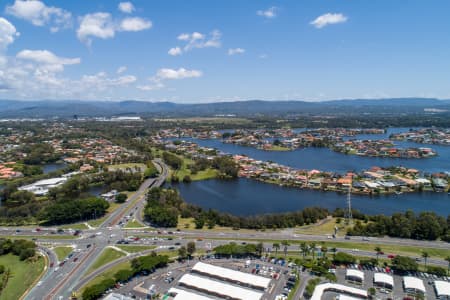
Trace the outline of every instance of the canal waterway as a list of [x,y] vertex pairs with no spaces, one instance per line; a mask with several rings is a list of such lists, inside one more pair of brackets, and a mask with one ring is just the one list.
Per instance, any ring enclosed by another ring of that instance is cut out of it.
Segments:
[[[432,145],[401,141],[394,141],[395,145],[402,148],[413,147],[430,147],[437,151],[438,156],[429,158],[415,159],[369,157],[353,155],[348,155],[336,152],[326,148],[313,148],[311,147],[298,149],[291,151],[266,151],[252,147],[223,143],[221,139],[199,139],[183,138],[183,140],[190,140],[196,142],[201,146],[215,148],[227,153],[234,154],[242,154],[258,160],[270,161],[296,168],[309,170],[316,169],[324,171],[342,172],[367,170],[374,166],[382,167],[397,166],[402,166],[421,170],[421,171],[430,173],[446,171],[450,171],[450,146]],[[408,131],[410,128],[389,128],[386,133],[381,134],[357,135],[351,139],[386,139],[393,133]]]
[[[285,187],[261,182],[249,179],[242,178],[234,180],[209,180],[175,184],[173,187],[179,190],[185,201],[195,204],[207,209],[209,208],[238,215],[251,215],[301,210],[306,207],[318,206],[333,210],[337,208],[345,208],[347,195],[334,192],[326,192]],[[446,193],[429,193],[404,193],[399,195],[379,196],[372,197],[360,195],[352,195],[352,207],[368,214],[384,214],[389,215],[396,212],[403,212],[410,209],[416,212],[427,211],[433,211],[440,215],[446,216],[450,214],[450,196]]]
[[[343,209],[346,205],[346,195],[333,192],[326,192],[283,187],[247,179],[240,179],[230,181],[212,180],[193,182],[189,184],[180,183],[175,186],[187,202],[199,205],[204,208],[210,208],[238,215],[249,215],[300,210],[306,207],[319,206],[333,210],[339,207]],[[341,172],[366,170],[374,166],[384,167],[395,166],[401,166],[418,169],[428,173],[450,171],[450,146],[445,146],[421,144],[403,141],[394,141],[396,147],[431,147],[439,153],[437,157],[417,159],[383,158],[367,157],[337,153],[327,148],[305,148],[292,151],[266,151],[250,147],[224,143],[219,139],[187,139],[183,140],[191,140],[202,146],[215,148],[229,154],[243,154],[258,160],[271,161],[296,168],[301,169]],[[444,216],[450,215],[450,194],[429,192],[427,193],[408,193],[379,196],[352,195],[352,207],[368,214],[385,214],[389,215],[395,212],[403,212],[410,209],[416,212],[425,211],[433,211]],[[388,139],[389,134],[408,131],[410,128],[389,128],[385,134],[379,134],[357,135],[346,139]],[[297,132],[304,131],[298,128]]]

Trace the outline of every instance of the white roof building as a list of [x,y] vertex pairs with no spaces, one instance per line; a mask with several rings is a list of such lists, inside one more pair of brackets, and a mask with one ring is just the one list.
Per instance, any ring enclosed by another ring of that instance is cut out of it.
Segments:
[[107,295],[102,299],[105,300],[133,300],[132,298],[127,296],[116,293],[111,293]]
[[384,273],[374,273],[374,280],[372,281],[378,285],[386,286],[391,288],[391,290],[394,286],[394,280],[392,276],[388,274]]
[[366,290],[356,288],[339,284],[331,283],[323,283],[325,284],[321,284],[317,285],[311,298],[311,300],[320,300],[322,299],[322,295],[327,291],[332,291],[340,293],[343,293],[357,297],[365,299],[369,297]]
[[403,276],[403,281],[404,289],[406,290],[410,290],[419,291],[425,294],[426,290],[422,280],[418,278],[409,276],[405,276],[404,278]]
[[58,186],[63,184],[64,183],[68,180],[66,177],[58,177],[56,178],[55,178],[40,180],[32,184],[27,185],[19,187],[18,189],[23,191],[27,191],[35,194],[36,195],[43,195],[47,194],[50,189]]
[[250,274],[221,267],[209,264],[198,262],[192,269],[192,271],[203,274],[233,282],[237,282],[243,285],[260,289],[264,290],[268,287],[271,281],[271,278],[266,278],[261,276]]
[[435,281],[434,284],[435,291],[438,298],[443,299],[449,298],[450,300],[450,282],[442,281]]
[[169,289],[168,293],[176,296],[172,299],[175,300],[215,300],[212,298],[206,297],[201,295],[176,288],[172,288],[170,289]]
[[347,269],[346,274],[346,278],[355,279],[362,282],[363,280],[364,282],[364,272],[354,269]]
[[189,274],[185,274],[179,281],[179,284],[194,289],[205,292],[209,294],[214,295],[225,298],[236,300],[260,300],[264,293],[232,285],[193,275]]

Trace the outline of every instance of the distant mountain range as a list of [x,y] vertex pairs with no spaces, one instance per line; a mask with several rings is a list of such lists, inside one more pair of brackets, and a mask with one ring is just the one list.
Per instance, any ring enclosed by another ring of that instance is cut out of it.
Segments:
[[90,101],[68,100],[61,101],[49,100],[30,101],[0,100],[0,118],[50,118],[54,117],[69,118],[75,115],[82,117],[102,117],[132,115],[163,117],[212,116],[219,115],[253,116],[262,115],[276,116],[297,115],[328,115],[351,114],[413,114],[424,113],[425,109],[432,112],[450,112],[450,100],[442,100],[430,98],[395,98],[391,99],[366,99],[340,100],[316,102],[296,101],[270,101],[256,100],[191,104],[184,104],[168,102],[122,101],[118,102],[112,101]]

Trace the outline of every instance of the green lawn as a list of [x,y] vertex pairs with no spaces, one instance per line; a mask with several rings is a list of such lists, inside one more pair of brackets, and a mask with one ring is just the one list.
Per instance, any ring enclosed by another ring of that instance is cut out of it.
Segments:
[[68,246],[60,246],[62,247],[57,247],[53,248],[53,250],[56,254],[59,261],[61,261],[69,255],[73,250],[73,248]]
[[8,239],[16,240],[19,239],[32,239],[34,238],[45,239],[43,240],[47,239],[51,240],[55,239],[56,240],[60,239],[63,240],[73,239],[77,238],[71,235],[58,235],[54,234],[56,235],[39,235],[34,236],[28,235],[0,235],[1,238]]
[[140,252],[142,251],[154,249],[157,247],[155,246],[154,246],[136,245],[116,245],[116,247],[121,249],[127,252],[132,253]]
[[125,225],[125,228],[141,228],[146,227],[147,229],[147,226],[143,225],[136,220],[134,219],[130,221]]
[[218,171],[214,169],[210,168],[206,169],[207,170],[200,171],[193,175],[188,167],[189,165],[194,164],[194,161],[190,159],[183,156],[177,155],[184,161],[180,170],[173,171],[174,175],[176,175],[180,180],[181,181],[186,175],[190,176],[192,181],[204,180],[216,178],[218,174]]
[[301,226],[295,228],[295,232],[301,234],[307,234],[316,235],[325,234],[332,235],[334,232],[335,227],[337,227],[340,234],[347,232],[348,226],[344,224],[344,220],[342,220],[338,225],[336,222],[336,218],[331,218],[320,221],[319,223]]
[[131,268],[130,261],[126,261],[121,263],[120,263],[106,270],[102,273],[94,278],[86,285],[80,288],[80,290],[76,292],[78,293],[76,294],[81,295],[84,290],[88,287],[99,283],[106,279],[114,279],[114,274],[118,271],[122,269],[129,269]]
[[66,229],[83,230],[85,230],[89,228],[83,223],[74,223],[72,224],[68,224],[60,226],[59,227],[59,228]]
[[105,248],[101,254],[93,264],[88,270],[86,274],[88,274],[102,266],[110,262],[125,256],[125,254],[111,248]]
[[44,268],[45,262],[44,258],[40,256],[35,262],[20,261],[18,257],[11,254],[0,256],[0,265],[3,265],[11,270],[11,276],[9,279],[5,289],[1,292],[0,296],[0,300],[6,300],[19,299],[26,290],[35,282],[42,272]]
[[[442,249],[410,246],[394,245],[383,244],[359,241],[351,242],[339,242],[325,241],[327,242],[314,241],[317,246],[325,245],[329,249],[334,247],[338,248],[349,249],[354,249],[370,251],[374,251],[375,247],[379,246],[385,254],[391,254],[411,256],[421,256],[423,250],[426,250],[430,256],[435,258],[444,259],[450,255],[450,249]],[[281,243],[281,240],[265,239],[247,239],[233,238],[233,240],[240,240],[255,243],[262,241],[268,243]],[[303,241],[296,241],[290,241],[290,245],[298,245]],[[229,238],[211,238],[214,240],[229,240]],[[309,245],[312,241],[304,241]],[[357,253],[355,250],[355,256]]]

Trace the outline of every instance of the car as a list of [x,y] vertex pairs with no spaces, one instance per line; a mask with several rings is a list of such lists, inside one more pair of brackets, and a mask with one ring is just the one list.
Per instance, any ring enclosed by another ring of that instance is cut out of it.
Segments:
[[43,281],[40,281],[35,285],[39,287],[40,285],[41,287],[42,282]]
[[75,257],[73,260],[73,262],[76,262],[78,259],[78,257]]
[[41,230],[41,228],[36,228],[35,230],[38,232],[42,231]]
[[167,249],[172,250],[176,249],[174,248],[176,247],[171,246]]
[[91,246],[91,244],[87,244],[86,247],[86,248],[90,248]]
[[350,240],[351,239],[350,236],[346,235],[344,238],[347,240]]
[[62,267],[65,263],[65,261],[63,261],[59,263],[59,267]]
[[182,244],[180,242],[176,242],[175,245],[177,245],[177,246]]
[[54,272],[57,272],[59,269],[59,267],[56,267],[54,270]]

